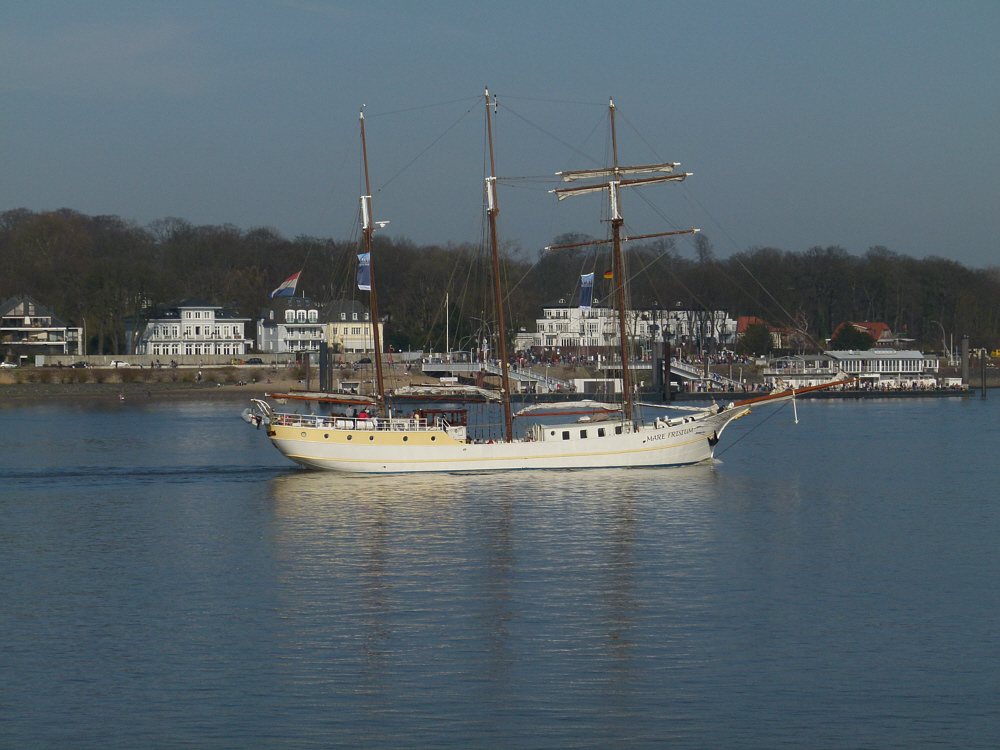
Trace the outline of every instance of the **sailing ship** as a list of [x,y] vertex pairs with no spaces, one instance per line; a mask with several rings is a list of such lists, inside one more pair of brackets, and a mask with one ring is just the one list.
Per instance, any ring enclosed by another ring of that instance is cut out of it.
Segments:
[[[626,325],[627,279],[621,246],[624,241],[688,233],[694,230],[624,237],[619,195],[623,189],[684,180],[689,174],[676,172],[677,163],[625,166],[618,165],[614,102],[609,102],[613,163],[609,168],[556,173],[567,186],[553,190],[559,199],[591,193],[605,194],[610,202],[611,248],[615,310],[622,376],[621,401],[616,403],[585,401],[529,406],[514,416],[512,409],[497,230],[498,209],[491,109],[496,105],[487,88],[485,99],[490,173],[485,179],[485,201],[492,266],[492,292],[496,309],[501,384],[499,390],[471,387],[437,389],[435,394],[419,389],[397,389],[388,397],[384,381],[379,325],[373,325],[375,382],[373,396],[326,394],[283,394],[283,399],[299,397],[334,406],[348,405],[343,415],[321,415],[279,411],[264,399],[255,399],[243,418],[261,427],[281,454],[308,469],[361,473],[398,473],[681,466],[710,461],[727,425],[749,413],[752,403],[784,401],[806,391],[837,384],[785,391],[723,405],[672,407],[673,411],[646,421],[644,405],[638,401],[627,364],[631,360]],[[361,225],[368,270],[369,302],[372,321],[379,321],[372,239],[377,223],[373,218],[363,109],[360,116],[365,193],[360,200]],[[461,405],[471,398],[498,403],[503,415],[503,435],[501,439],[478,440],[468,421],[468,409]],[[434,403],[405,415],[393,402],[406,397],[447,397],[448,403]],[[555,420],[533,422],[516,438],[513,417]]]

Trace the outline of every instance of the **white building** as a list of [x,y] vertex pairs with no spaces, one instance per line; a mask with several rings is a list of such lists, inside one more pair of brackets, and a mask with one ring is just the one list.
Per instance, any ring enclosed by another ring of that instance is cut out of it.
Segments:
[[[535,333],[523,331],[515,337],[515,348],[524,351],[529,350],[565,353],[571,352],[586,356],[608,352],[618,347],[619,325],[616,313],[612,308],[596,306],[586,311],[561,299],[543,307],[543,316],[535,321]],[[654,341],[662,340],[664,329],[673,344],[689,343],[696,344],[713,340],[721,346],[731,345],[735,340],[737,323],[724,311],[697,311],[651,308],[626,311],[626,336],[646,352]]]
[[778,379],[794,387],[814,385],[830,380],[842,372],[859,378],[862,386],[914,387],[936,385],[939,368],[939,361],[936,355],[929,355],[913,350],[872,349],[867,351],[827,351],[822,355],[791,356],[772,360],[765,369],[763,373],[766,382],[773,387]]
[[[246,327],[250,322],[249,318],[240,317],[235,311],[225,309],[196,298],[188,298],[180,301],[154,307],[145,312],[135,346],[135,354],[153,357],[179,355],[243,355],[251,352],[252,342],[246,335]],[[126,320],[127,335],[131,336],[132,320]]]
[[[321,306],[304,297],[284,297],[273,300],[271,306],[263,309],[257,319],[257,342],[259,351],[267,353],[289,353],[318,352],[323,341],[333,350],[343,353],[371,352],[374,348],[373,330],[368,310],[361,303],[354,301],[335,301]],[[379,333],[383,334],[383,327],[380,323]]]
[[257,319],[257,349],[263,353],[293,353],[319,351],[320,344],[326,340],[326,325],[320,321],[320,311],[317,304],[305,297],[279,297],[272,300],[271,306],[262,310]]

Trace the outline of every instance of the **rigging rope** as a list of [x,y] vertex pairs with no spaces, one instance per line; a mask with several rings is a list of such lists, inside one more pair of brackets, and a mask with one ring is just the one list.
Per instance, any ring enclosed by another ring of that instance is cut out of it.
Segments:
[[724,448],[716,457],[723,455],[745,438],[752,434],[758,429],[788,406],[788,402],[784,402],[768,416],[744,434]]

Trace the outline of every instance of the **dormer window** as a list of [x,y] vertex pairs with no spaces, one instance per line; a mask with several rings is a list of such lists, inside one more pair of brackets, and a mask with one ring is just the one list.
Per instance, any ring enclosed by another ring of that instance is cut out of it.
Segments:
[[355,311],[355,313],[352,313],[352,319],[356,321],[357,319],[358,321],[358,315]]
[[291,309],[286,309],[285,314],[285,323],[293,323],[295,319],[295,311]]
[[346,314],[345,312],[341,312],[340,314],[340,318],[343,322],[344,321],[348,318],[346,318]]
[[310,323],[314,323],[318,322],[318,311],[314,309],[308,310],[308,319]]

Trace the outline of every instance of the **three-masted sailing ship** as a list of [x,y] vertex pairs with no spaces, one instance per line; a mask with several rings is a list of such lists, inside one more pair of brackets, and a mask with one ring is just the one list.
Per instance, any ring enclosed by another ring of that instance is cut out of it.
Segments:
[[[666,163],[631,167],[618,165],[614,103],[609,101],[613,162],[609,168],[557,173],[568,186],[553,190],[559,199],[597,192],[609,197],[615,311],[622,368],[621,402],[613,404],[585,401],[559,407],[548,405],[538,415],[559,415],[563,421],[530,423],[519,438],[514,433],[497,229],[498,210],[491,113],[494,103],[487,89],[485,97],[490,173],[485,180],[485,201],[492,266],[492,291],[496,308],[501,384],[498,391],[465,387],[466,393],[498,402],[503,413],[503,438],[496,440],[476,439],[461,404],[424,408],[405,415],[395,414],[383,380],[382,346],[379,339],[376,261],[372,256],[372,236],[377,223],[373,219],[363,110],[360,119],[366,194],[360,198],[361,225],[370,274],[370,311],[374,334],[375,380],[373,397],[321,395],[316,398],[334,404],[368,401],[369,414],[320,416],[278,411],[263,399],[255,399],[248,420],[266,427],[266,434],[281,454],[309,469],[364,473],[445,472],[671,466],[691,465],[711,460],[724,429],[733,421],[749,413],[751,402],[785,400],[806,389],[779,393],[722,406],[674,407],[673,415],[644,420],[627,366],[631,358],[626,326],[627,280],[621,247],[624,241],[684,233],[673,232],[625,238],[619,198],[623,189],[686,179],[689,174],[676,172],[677,163]],[[579,422],[565,423],[566,413],[581,415]],[[527,418],[538,405],[521,411]],[[394,395],[418,395],[399,389]]]

